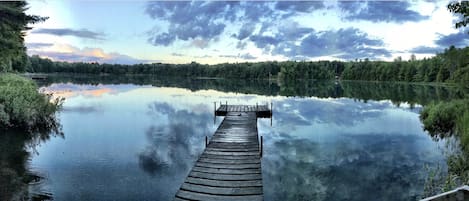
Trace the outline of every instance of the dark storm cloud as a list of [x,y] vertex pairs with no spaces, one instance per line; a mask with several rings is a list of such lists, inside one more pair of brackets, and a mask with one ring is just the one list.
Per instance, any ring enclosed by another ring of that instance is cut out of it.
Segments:
[[81,38],[92,39],[100,40],[104,40],[103,35],[104,37],[104,34],[96,32],[95,32],[85,29],[78,30],[66,28],[52,29],[54,28],[41,28],[39,29],[33,30],[32,33],[45,34],[47,34],[59,36],[73,36]]
[[361,1],[357,2],[345,1],[339,1],[339,7],[346,12],[344,18],[350,20],[365,20],[375,22],[392,22],[401,23],[409,21],[417,22],[423,20],[428,19],[430,16],[424,16],[417,12],[410,9],[411,5],[408,1]]
[[[383,48],[384,44],[382,40],[372,38],[367,34],[355,28],[340,29],[335,31],[331,30],[318,32],[312,29],[301,28],[294,26],[274,36],[253,36],[249,38],[255,43],[257,47],[264,49],[264,51],[272,51],[273,54],[282,55],[292,58],[296,58],[315,57],[333,55],[343,59],[368,58],[388,57],[391,56],[391,52]],[[297,41],[299,41],[300,45],[297,45]]]

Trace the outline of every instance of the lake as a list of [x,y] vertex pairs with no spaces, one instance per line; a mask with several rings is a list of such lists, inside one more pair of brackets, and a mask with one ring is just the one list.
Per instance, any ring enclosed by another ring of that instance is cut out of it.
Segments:
[[66,98],[59,116],[64,136],[55,136],[27,148],[30,154],[26,168],[44,177],[41,181],[30,187],[30,191],[51,194],[54,200],[104,200],[171,200],[203,150],[206,136],[210,137],[222,121],[222,117],[214,117],[214,102],[233,104],[273,104],[273,119],[262,119],[258,121],[259,133],[264,139],[264,154],[262,158],[262,172],[265,200],[417,200],[422,193],[429,170],[438,167],[446,169],[445,142],[433,140],[423,128],[418,116],[423,105],[433,100],[449,99],[459,96],[460,92],[440,86],[361,82],[308,82],[278,83],[274,81],[219,80],[215,79],[160,78],[146,76],[121,77],[51,76],[48,80],[39,82],[42,91]]

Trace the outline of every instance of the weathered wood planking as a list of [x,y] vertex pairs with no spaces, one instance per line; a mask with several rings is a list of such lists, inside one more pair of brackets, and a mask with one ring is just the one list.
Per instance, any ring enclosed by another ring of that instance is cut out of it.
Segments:
[[271,114],[267,106],[263,107],[234,105],[223,105],[216,111],[226,116],[220,125],[202,154],[175,196],[175,200],[263,200],[263,192],[261,168],[260,154],[258,137],[257,120],[259,113],[259,107],[264,112]]
[[259,118],[269,118],[273,115],[271,111],[267,105],[220,105],[220,107],[215,111],[215,115],[218,116],[226,116],[228,112],[255,112],[256,116]]

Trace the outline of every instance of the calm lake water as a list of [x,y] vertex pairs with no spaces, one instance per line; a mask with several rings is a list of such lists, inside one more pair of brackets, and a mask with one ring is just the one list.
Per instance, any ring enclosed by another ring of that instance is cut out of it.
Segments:
[[432,100],[450,98],[458,94],[444,87],[399,84],[312,82],[299,84],[275,83],[264,81],[209,80],[142,78],[120,78],[54,77],[41,84],[43,91],[66,98],[59,116],[64,136],[53,137],[30,149],[33,153],[27,166],[32,171],[40,173],[46,178],[32,187],[32,191],[49,193],[57,200],[71,201],[78,200],[122,201],[127,200],[171,200],[204,148],[204,138],[213,134],[223,117],[213,117],[214,102],[226,101],[230,104],[240,104],[273,103],[273,120],[265,119],[258,120],[259,134],[264,136],[264,155],[262,159],[262,171],[265,200],[415,200],[421,196],[429,168],[445,167],[444,143],[434,141],[422,128],[419,116],[422,105]]

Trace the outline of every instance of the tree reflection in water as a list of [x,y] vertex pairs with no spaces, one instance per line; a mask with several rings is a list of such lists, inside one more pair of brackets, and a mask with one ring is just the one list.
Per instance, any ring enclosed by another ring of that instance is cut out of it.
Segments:
[[52,195],[47,192],[29,192],[28,184],[40,182],[42,179],[41,173],[31,172],[28,166],[28,162],[32,153],[31,152],[38,154],[35,150],[35,147],[47,141],[52,137],[64,137],[62,131],[61,133],[59,128],[55,127],[50,131],[38,131],[29,133],[27,132],[16,130],[12,130],[2,131],[0,137],[0,200],[27,200],[31,199],[36,200],[52,200]]

